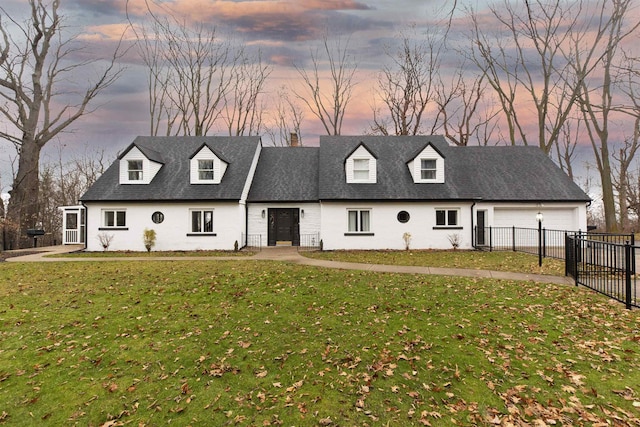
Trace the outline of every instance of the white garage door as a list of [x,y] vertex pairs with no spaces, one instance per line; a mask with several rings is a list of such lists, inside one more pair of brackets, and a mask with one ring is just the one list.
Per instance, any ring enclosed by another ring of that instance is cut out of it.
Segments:
[[[494,217],[493,226],[498,227],[506,227],[537,228],[538,226],[536,219],[537,209],[516,209],[496,208],[494,211]],[[552,230],[577,231],[576,214],[576,209],[543,209],[541,211],[543,215],[543,228]]]

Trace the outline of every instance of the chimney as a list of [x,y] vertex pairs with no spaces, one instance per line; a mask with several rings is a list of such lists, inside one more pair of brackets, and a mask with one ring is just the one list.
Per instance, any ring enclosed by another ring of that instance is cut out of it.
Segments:
[[299,141],[297,133],[292,133],[294,132],[290,133],[290,146],[293,147],[298,147],[299,145]]

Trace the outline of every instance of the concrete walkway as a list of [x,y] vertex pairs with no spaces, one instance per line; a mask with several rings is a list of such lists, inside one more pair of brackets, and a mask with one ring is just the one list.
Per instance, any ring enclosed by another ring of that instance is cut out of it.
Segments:
[[[344,262],[315,259],[302,256],[295,247],[274,247],[264,248],[254,255],[249,256],[215,257],[189,256],[169,257],[140,256],[136,257],[55,257],[55,255],[82,250],[83,246],[55,246],[26,250],[21,250],[27,255],[10,257],[5,261],[12,262],[84,262],[88,261],[97,262],[124,261],[199,261],[206,260],[210,261],[225,260],[265,260],[276,261],[327,268],[350,270],[358,270],[380,272],[469,277],[498,279],[518,281],[530,281],[542,283],[567,284],[574,285],[573,279],[566,277],[483,270],[413,266],[388,265]],[[32,253],[35,249],[38,253]]]

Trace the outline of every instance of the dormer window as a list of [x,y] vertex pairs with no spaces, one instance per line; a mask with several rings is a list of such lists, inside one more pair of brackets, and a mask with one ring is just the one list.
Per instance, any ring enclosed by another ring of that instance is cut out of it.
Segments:
[[200,181],[214,181],[214,161],[207,159],[203,160],[201,158],[198,162],[198,175]]
[[407,163],[410,172],[413,178],[414,183],[418,184],[423,183],[445,183],[445,159],[441,152],[430,143],[429,143]]
[[128,177],[129,181],[143,181],[143,160],[128,160]]
[[377,160],[375,156],[371,153],[364,144],[360,144],[345,160],[345,167],[346,183],[362,183],[366,184],[371,183],[376,183],[377,176],[376,172]]
[[216,153],[207,145],[203,145],[190,159],[190,184],[220,184],[229,163]]
[[436,159],[421,159],[421,180],[432,180],[436,179],[437,161]]
[[138,185],[151,183],[151,182],[162,167],[164,162],[160,155],[156,152],[150,149],[132,144],[120,157],[119,163],[120,165],[120,184],[133,184]]

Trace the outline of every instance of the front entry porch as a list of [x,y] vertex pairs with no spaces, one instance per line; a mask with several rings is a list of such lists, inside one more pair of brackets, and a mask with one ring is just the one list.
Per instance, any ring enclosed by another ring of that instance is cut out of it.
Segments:
[[300,246],[300,208],[268,208],[268,246]]

